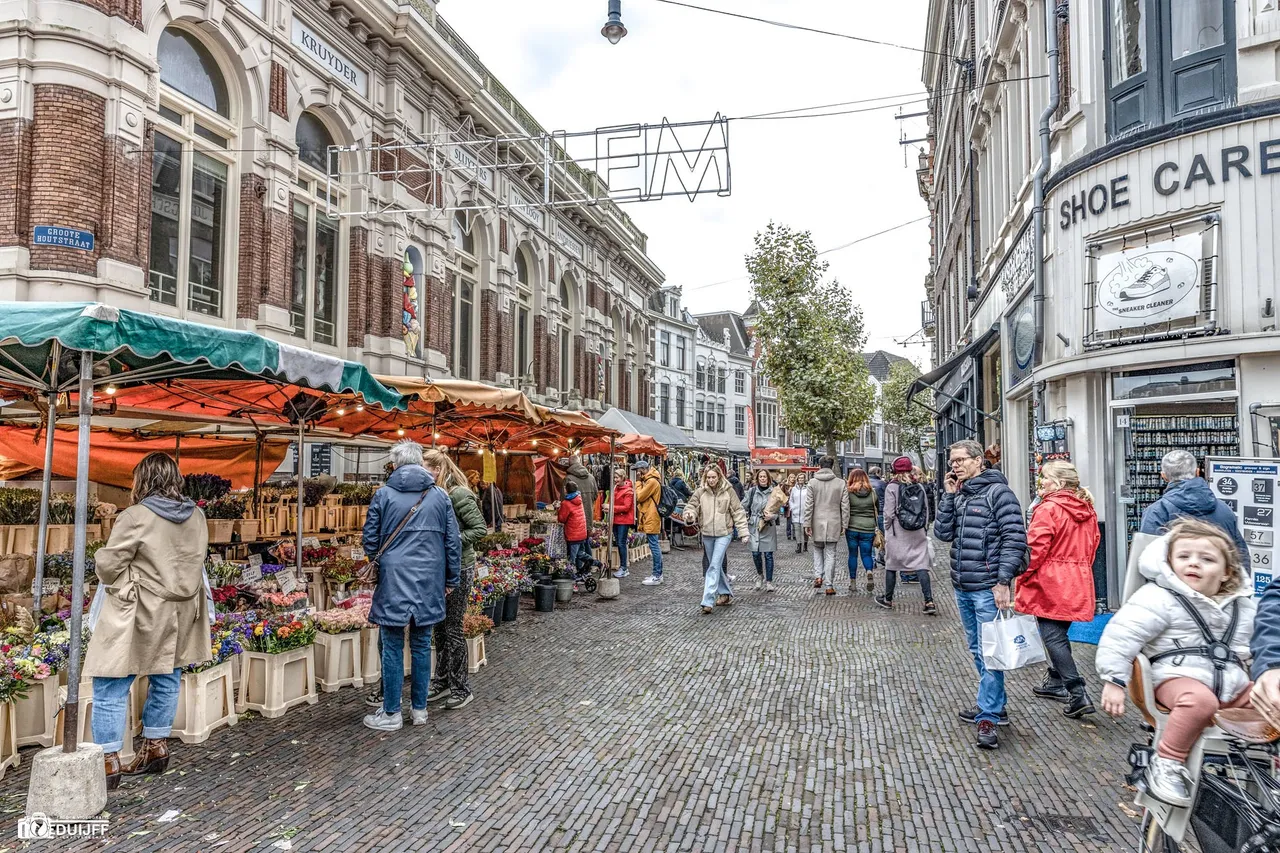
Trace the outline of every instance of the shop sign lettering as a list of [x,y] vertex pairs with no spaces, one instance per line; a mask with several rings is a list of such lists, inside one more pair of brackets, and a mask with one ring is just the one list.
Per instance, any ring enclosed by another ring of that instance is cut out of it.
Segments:
[[[1245,145],[1227,146],[1215,154],[1197,153],[1187,162],[1169,160],[1156,167],[1149,179],[1157,195],[1168,196],[1195,189],[1200,184],[1211,187],[1217,184],[1280,173],[1280,138],[1261,141],[1255,150]],[[1063,200],[1059,206],[1059,228],[1065,230],[1089,218],[1101,216],[1108,210],[1116,210],[1130,205],[1130,176],[1125,174],[1076,193]]]
[[294,17],[292,32],[292,43],[303,50],[307,54],[350,88],[363,96],[368,97],[368,75],[343,54],[333,48],[298,19]]

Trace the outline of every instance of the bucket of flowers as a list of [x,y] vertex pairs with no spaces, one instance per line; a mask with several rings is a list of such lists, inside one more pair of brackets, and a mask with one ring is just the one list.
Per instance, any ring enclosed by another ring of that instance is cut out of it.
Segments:
[[248,626],[237,707],[238,712],[253,710],[268,718],[281,716],[290,708],[303,703],[314,704],[318,699],[315,684],[314,642],[316,634],[315,625],[309,617],[295,612],[272,613]]
[[[46,618],[43,622],[51,628],[36,632],[24,647],[11,647],[5,658],[12,663],[14,676],[26,683],[26,691],[14,700],[13,713],[17,746],[38,745],[45,747],[55,744],[56,718],[59,706],[58,688],[65,679],[64,671],[70,657],[70,634],[61,620]],[[88,647],[89,631],[82,631],[81,656]]]
[[363,685],[361,631],[368,626],[368,603],[363,606],[341,607],[317,612],[313,617],[317,630],[315,642],[317,671],[321,692],[334,692],[345,686],[358,686]]
[[189,744],[205,742],[214,730],[224,726],[234,726],[238,721],[235,697],[235,663],[245,649],[245,620],[237,614],[231,614],[213,622],[210,628],[211,640],[209,660],[185,667],[181,676],[178,705],[171,734]]
[[485,634],[494,628],[493,621],[485,615],[470,609],[464,616],[463,623],[463,635],[467,643],[468,670],[471,674],[477,672],[481,666],[487,665],[487,660],[485,644]]

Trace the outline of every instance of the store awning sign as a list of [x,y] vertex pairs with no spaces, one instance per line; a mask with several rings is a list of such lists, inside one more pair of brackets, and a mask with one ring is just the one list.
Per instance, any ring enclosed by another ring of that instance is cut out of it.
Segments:
[[92,252],[94,248],[94,235],[91,231],[48,225],[35,225],[33,231],[33,245],[54,246]]
[[1101,332],[1140,328],[1174,320],[1195,317],[1200,313],[1202,238],[1198,232],[1147,245],[1130,247],[1100,255],[1097,259],[1094,331]]
[[324,67],[331,75],[362,96],[368,97],[368,77],[366,72],[360,68],[345,55],[333,47],[301,21],[295,17],[292,23],[292,43],[306,54],[315,62]]
[[762,467],[786,467],[803,466],[808,462],[808,452],[803,448],[757,448],[751,451],[751,460],[753,464]]

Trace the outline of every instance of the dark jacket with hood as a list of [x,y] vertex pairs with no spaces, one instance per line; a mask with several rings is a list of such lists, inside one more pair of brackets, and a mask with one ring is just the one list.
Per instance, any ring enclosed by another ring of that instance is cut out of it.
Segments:
[[597,484],[594,476],[576,456],[570,460],[566,473],[566,480],[564,494],[567,496],[573,492],[580,492],[586,520],[594,519],[594,509],[597,493]]
[[736,473],[731,473],[728,477],[728,481],[731,486],[737,495],[740,501],[743,499],[745,492],[744,487]]
[[372,559],[426,491],[418,510],[379,559],[379,580],[371,603],[370,622],[382,626],[431,625],[444,620],[446,589],[459,586],[462,546],[459,527],[449,495],[435,484],[434,480],[423,466],[405,465],[395,470],[385,485],[376,492],[370,505],[362,539],[364,551]]
[[566,495],[560,503],[557,516],[559,521],[564,527],[564,534],[567,542],[580,542],[589,539],[589,533],[584,514],[582,495],[576,490]]
[[1254,631],[1251,641],[1252,661],[1252,676],[1255,680],[1270,669],[1280,668],[1280,576],[1277,576],[1266,588],[1258,602],[1255,618]]
[[954,587],[962,591],[973,592],[990,589],[998,584],[1009,584],[1021,568],[1028,548],[1026,530],[1018,500],[1001,472],[988,470],[963,483],[958,493],[942,495],[933,532],[939,540],[951,543],[951,574]]
[[668,484],[677,495],[682,499],[687,501],[692,495],[692,491],[679,472],[677,472],[672,477]]
[[1247,545],[1239,529],[1235,515],[1227,505],[1215,497],[1204,479],[1197,477],[1170,483],[1163,496],[1145,510],[1142,517],[1140,532],[1155,535],[1164,534],[1169,526],[1180,518],[1193,518],[1216,525],[1229,534],[1236,543],[1244,564],[1250,564]]

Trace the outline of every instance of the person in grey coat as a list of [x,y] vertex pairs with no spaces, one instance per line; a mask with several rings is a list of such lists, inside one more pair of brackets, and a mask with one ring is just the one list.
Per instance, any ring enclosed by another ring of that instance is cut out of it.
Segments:
[[835,459],[831,456],[823,456],[820,462],[821,467],[809,482],[804,500],[804,525],[806,533],[813,541],[813,561],[815,576],[815,588],[825,587],[825,595],[835,595],[834,580],[834,570],[837,542],[843,540],[848,526],[849,508],[845,484],[834,472]]
[[589,537],[594,517],[596,499],[598,494],[596,478],[586,467],[577,456],[562,460],[562,465],[566,471],[565,497],[575,491],[581,492],[583,509],[587,524]]
[[405,634],[408,629],[411,657],[411,701],[413,725],[426,725],[430,674],[432,627],[446,617],[446,596],[460,584],[462,543],[458,523],[449,497],[423,466],[423,447],[407,439],[392,446],[391,459],[395,469],[384,487],[375,492],[363,530],[362,547],[372,562],[377,557],[377,574],[369,621],[380,627],[384,707],[363,719],[364,726],[381,731],[398,731],[402,726],[403,663]]
[[[928,547],[927,516],[927,497],[923,486],[916,480],[909,458],[901,457],[893,462],[891,479],[886,488],[883,515],[885,530],[885,593],[876,598],[876,604],[891,610],[899,572],[918,574],[924,599],[924,614],[937,615],[932,593]],[[907,530],[897,515],[907,490],[911,490],[913,500],[918,501],[922,509],[924,526],[913,530]]]
[[759,590],[763,587],[768,591],[773,592],[774,558],[777,547],[777,523],[780,515],[776,512],[769,515],[766,510],[775,488],[767,469],[759,469],[754,474],[752,483],[746,488],[743,506],[747,514],[750,538],[749,543],[757,574],[755,589]]

